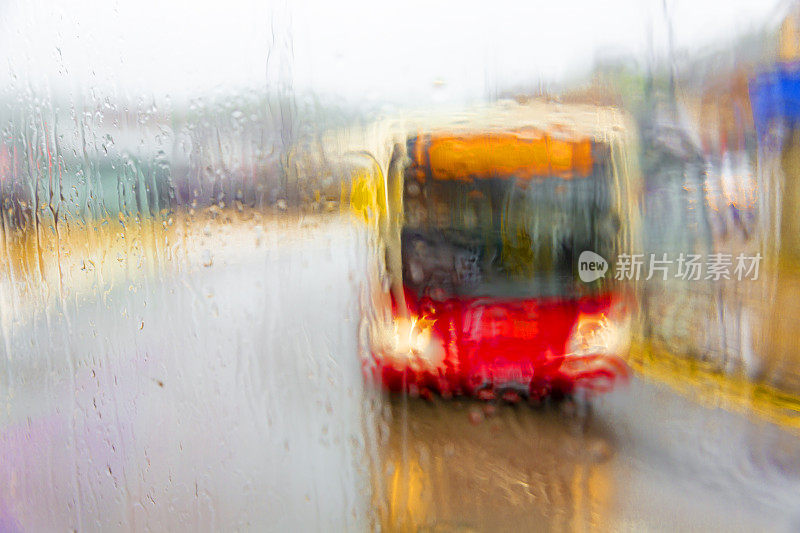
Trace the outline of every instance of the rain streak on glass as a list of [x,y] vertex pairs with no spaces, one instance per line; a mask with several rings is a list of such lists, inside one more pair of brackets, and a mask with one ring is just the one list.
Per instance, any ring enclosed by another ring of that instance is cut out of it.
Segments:
[[0,10],[0,505],[0,531],[219,530],[287,531],[702,530],[795,530],[800,524],[796,503],[800,484],[800,369],[795,338],[800,222],[798,218],[800,9],[794,2],[621,0],[551,4],[500,3],[259,2],[84,2],[68,6],[12,0]]

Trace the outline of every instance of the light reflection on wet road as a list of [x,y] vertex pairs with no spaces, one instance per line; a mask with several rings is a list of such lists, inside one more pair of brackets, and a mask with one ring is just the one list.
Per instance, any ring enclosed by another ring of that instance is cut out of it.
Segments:
[[798,525],[797,495],[800,490],[798,436],[770,424],[722,411],[708,411],[660,386],[635,379],[629,386],[588,404],[568,402],[537,407],[486,404],[472,401],[433,402],[395,398],[391,403],[392,422],[384,458],[387,503],[382,509],[384,522],[400,529],[432,528],[436,525],[457,530],[579,530],[760,530],[766,522],[771,530],[790,531]]
[[382,397],[365,388],[357,357],[369,250],[364,235],[345,223],[333,223],[259,231],[259,237],[238,232],[239,241],[206,244],[215,256],[188,258],[184,267],[132,283],[117,283],[93,302],[75,299],[33,311],[25,320],[6,320],[5,398],[0,415],[0,529],[45,530],[53,529],[342,530],[484,530],[697,529],[754,530],[766,523],[778,531],[800,527],[800,435],[750,416],[701,406],[657,383],[637,379],[610,395],[590,401],[532,407],[462,401],[444,402]]

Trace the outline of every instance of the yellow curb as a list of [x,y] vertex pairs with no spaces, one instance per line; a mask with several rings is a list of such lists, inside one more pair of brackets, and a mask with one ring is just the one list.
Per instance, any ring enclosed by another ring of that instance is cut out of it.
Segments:
[[688,356],[681,356],[656,347],[645,341],[633,344],[627,361],[634,371],[646,379],[665,384],[678,393],[711,408],[720,408],[745,414],[753,414],[778,425],[800,431],[800,396],[779,389],[775,387],[761,382],[753,381],[741,374],[726,374],[710,363],[697,360]]

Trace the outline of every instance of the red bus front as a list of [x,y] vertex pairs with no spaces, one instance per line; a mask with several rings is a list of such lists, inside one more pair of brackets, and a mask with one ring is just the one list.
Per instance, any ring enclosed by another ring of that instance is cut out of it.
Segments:
[[627,229],[618,209],[620,180],[611,163],[611,146],[586,138],[556,137],[530,130],[505,132],[417,136],[408,141],[402,165],[402,216],[399,237],[401,270],[392,298],[393,325],[373,345],[373,371],[387,389],[415,394],[467,395],[482,398],[539,398],[573,393],[577,388],[600,392],[628,374],[621,356],[627,345],[631,305],[611,278],[613,263],[606,275],[586,283],[578,278],[578,256],[587,250],[609,260],[617,253],[621,236]]

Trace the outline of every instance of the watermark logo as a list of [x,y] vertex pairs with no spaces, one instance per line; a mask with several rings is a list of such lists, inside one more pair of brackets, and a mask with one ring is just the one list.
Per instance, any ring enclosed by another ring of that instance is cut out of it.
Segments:
[[579,257],[579,266],[578,270],[581,281],[589,283],[603,277],[608,270],[608,262],[601,256],[594,252],[586,250],[581,253]]
[[[712,281],[733,280],[758,280],[760,263],[763,257],[758,252],[754,255],[717,253],[713,253],[706,255],[681,253],[671,258],[666,252],[662,254],[620,254],[616,259],[613,278],[617,280],[641,280],[648,281],[654,278],[664,280],[674,278],[690,281],[708,280]],[[601,256],[591,251],[584,251],[580,254],[578,269],[580,279],[587,284],[604,276],[609,268],[607,261]]]

